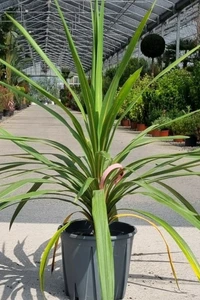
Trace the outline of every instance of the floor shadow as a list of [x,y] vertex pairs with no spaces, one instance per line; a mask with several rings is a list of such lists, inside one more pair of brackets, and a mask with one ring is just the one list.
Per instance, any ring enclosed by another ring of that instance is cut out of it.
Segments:
[[[168,257],[168,256],[167,252],[158,252],[154,253],[134,253],[132,256],[131,261],[134,262],[142,262],[161,263],[169,263],[169,259],[165,260],[164,259],[160,260],[156,259],[139,259],[136,257],[142,257],[149,256],[151,257],[156,256],[160,256],[160,257],[164,255],[164,256]],[[173,264],[174,263],[179,264],[187,264],[187,262],[185,261],[177,261],[173,260]],[[180,251],[170,251],[171,255],[179,253],[183,253]],[[171,258],[173,259],[173,257]]]
[[[129,278],[136,279],[148,280],[149,281],[158,280],[174,282],[175,284],[175,280],[174,277],[170,277],[155,275],[150,275],[134,274],[129,274]],[[200,283],[196,280],[190,280],[182,278],[178,278],[178,282],[182,282],[189,283],[199,284]]]
[[[3,244],[2,249],[0,253],[0,289],[3,290],[1,297],[1,300],[15,300],[17,299],[28,300],[36,299],[41,300],[45,300],[40,290],[39,279],[39,270],[40,258],[43,251],[47,243],[47,241],[40,245],[38,249],[34,253],[27,255],[25,251],[25,238],[22,242],[18,242],[13,251],[14,257],[15,258],[11,259],[5,255],[5,243]],[[51,274],[50,268],[51,270],[50,262],[47,268],[45,279],[45,291],[52,295],[56,295],[60,299],[66,299],[66,295],[64,293],[64,286],[61,266],[61,262],[59,250],[58,250],[56,262],[56,266],[55,271]]]
[[176,293],[183,294],[187,294],[184,292],[176,291],[168,289],[161,287],[163,288],[160,288],[153,286],[148,285],[140,282],[140,283],[128,281],[129,286],[131,284],[132,284],[136,286],[139,286],[140,288],[142,287],[146,288],[160,291],[165,292],[171,293],[174,294],[178,294]]

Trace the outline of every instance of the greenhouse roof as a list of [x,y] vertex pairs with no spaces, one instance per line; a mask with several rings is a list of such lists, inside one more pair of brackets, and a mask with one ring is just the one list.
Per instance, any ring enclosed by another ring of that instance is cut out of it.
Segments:
[[[72,60],[66,41],[61,23],[59,19],[54,0],[0,0],[0,12],[3,13],[9,9],[16,8],[16,17],[23,25],[49,57],[57,66],[63,66],[74,70],[74,66]],[[105,0],[105,7],[104,45],[104,60],[108,59],[121,52],[128,43],[131,37],[138,26],[142,18],[153,2],[153,0]],[[198,5],[199,1],[185,0],[157,0],[156,4],[146,27],[145,32],[160,30],[166,39],[167,44],[174,41],[177,27],[176,14],[180,11],[182,15],[181,28],[185,28],[189,26],[192,31],[184,29],[184,38],[188,36],[196,36],[195,24],[198,14]],[[89,70],[91,66],[92,36],[91,27],[90,0],[60,0],[59,2],[66,20],[68,23],[85,70]],[[31,48],[24,39],[19,39],[22,46],[22,57],[31,57],[31,64],[37,63],[41,60]]]

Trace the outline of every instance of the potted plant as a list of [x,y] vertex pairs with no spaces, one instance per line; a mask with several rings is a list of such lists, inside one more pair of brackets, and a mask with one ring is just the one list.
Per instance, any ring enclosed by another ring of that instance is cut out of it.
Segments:
[[138,125],[136,124],[140,122],[140,124],[144,122],[144,111],[146,110],[144,106],[142,92],[145,87],[150,83],[151,79],[151,77],[147,75],[144,76],[139,78],[136,82],[133,87],[128,94],[125,101],[126,105],[126,108],[133,102],[137,101],[131,109],[129,110],[128,115],[129,118],[131,122],[131,128],[134,129],[138,128],[139,132],[141,128],[143,131],[146,127],[144,123],[144,125]]
[[[189,202],[170,187],[162,181],[167,178],[198,174],[190,171],[193,164],[197,165],[196,158],[190,152],[168,155],[148,156],[126,165],[125,160],[131,151],[154,141],[145,135],[157,126],[154,125],[139,134],[126,147],[113,157],[110,153],[110,149],[115,132],[122,119],[137,101],[133,101],[116,122],[117,114],[132,87],[140,75],[141,68],[130,76],[117,94],[118,84],[153,8],[146,13],[141,23],[132,37],[109,88],[104,97],[102,95],[103,41],[104,1],[91,1],[93,32],[93,50],[91,80],[89,84],[69,30],[57,0],[55,0],[79,77],[82,96],[85,106],[85,111],[79,98],[54,65],[25,29],[16,21],[10,18],[45,62],[65,85],[72,94],[75,101],[81,112],[85,125],[84,131],[82,125],[71,111],[59,101],[57,97],[51,94],[34,81],[0,58],[0,62],[22,77],[43,95],[59,106],[70,118],[71,122],[60,114],[28,94],[26,96],[31,102],[34,102],[57,118],[71,133],[82,148],[82,155],[77,155],[66,145],[53,140],[25,137],[17,137],[0,128],[0,138],[9,140],[26,152],[21,155],[22,163],[11,162],[0,169],[0,173],[4,175],[13,170],[15,175],[20,174],[7,187],[1,186],[0,208],[5,209],[16,202],[17,206],[11,221],[11,227],[19,212],[30,199],[44,196],[48,194],[53,199],[69,202],[80,212],[84,220],[71,220],[72,214],[66,217],[61,226],[49,242],[43,254],[40,265],[40,274],[41,288],[44,289],[44,271],[50,250],[62,235],[62,245],[64,276],[66,280],[66,292],[70,299],[80,298],[85,299],[88,290],[87,299],[115,300],[123,298],[125,290],[127,276],[122,270],[128,271],[132,240],[135,231],[134,227],[118,221],[121,216],[131,216],[140,218],[152,224],[163,226],[174,239],[185,255],[198,278],[200,278],[200,266],[192,251],[172,226],[159,217],[148,212],[129,207],[122,212],[116,210],[116,204],[125,196],[129,194],[141,193],[177,212],[192,225],[200,229],[199,215]],[[39,153],[30,143],[42,142],[52,147],[51,157],[43,153]],[[159,78],[198,48],[196,47],[152,79],[150,84]],[[92,243],[89,254],[84,248],[74,251],[76,242],[80,245],[84,239]],[[32,162],[31,174],[36,174],[25,179],[21,179],[22,173],[26,174],[26,163],[29,167]],[[65,266],[66,259],[70,255],[70,262],[78,262],[78,272],[75,264],[69,271]],[[0,82],[12,91],[23,96],[23,92],[5,83]],[[181,157],[191,157],[186,166],[178,163]],[[94,276],[88,278],[86,272],[92,270]],[[57,186],[53,189],[47,187],[53,183]],[[21,193],[26,185],[28,189],[26,193]],[[149,166],[148,171],[142,169]],[[71,270],[75,272],[71,277]],[[42,188],[45,183],[46,189]],[[114,262],[113,256],[117,258]],[[85,280],[86,276],[90,281]]]
[[[179,119],[177,120],[171,124],[171,127],[173,135],[183,135],[184,130],[183,129],[183,125],[182,120]],[[182,142],[185,140],[182,138],[178,138],[180,139],[174,138],[174,142]]]
[[156,135],[154,132],[154,136],[167,136],[169,135],[169,131],[171,127],[170,122],[171,122],[171,118],[170,118],[165,115],[165,112],[163,112],[163,115],[156,119],[152,124],[155,125],[159,125],[159,129],[156,129],[160,132]]
[[184,135],[189,136],[189,137],[185,139],[185,145],[188,146],[196,146],[197,140],[197,128],[198,124],[195,122],[197,121],[195,117],[193,116],[189,116],[181,120],[182,126],[182,130]]
[[[188,146],[196,146],[197,141],[197,137],[199,125],[199,113],[195,113],[194,115],[187,116],[184,118],[179,119],[172,124],[172,130],[174,134],[179,134],[184,135],[189,137],[185,138],[185,145]],[[187,114],[183,111],[186,116]]]
[[126,114],[125,112],[128,105],[128,102],[126,101],[125,100],[123,104],[120,108],[117,115],[117,119],[121,119],[120,124],[121,126],[128,127],[131,125],[129,114]]
[[[15,104],[15,108],[16,110],[20,110],[23,108],[22,101],[23,103],[23,98],[25,98],[17,94],[16,93],[14,97]],[[24,92],[25,92],[25,91],[24,87],[18,86],[16,86],[16,88]]]
[[124,117],[121,121],[121,126],[128,127],[130,126],[130,118],[129,120],[128,116],[124,116]]
[[144,105],[141,97],[140,99],[138,99],[137,103],[135,103],[134,107],[136,115],[137,125],[137,130],[140,131],[144,131],[146,128],[145,120],[144,115]]
[[131,126],[131,129],[136,130],[137,128],[137,118],[136,113],[134,109],[131,109],[129,113],[129,117]]
[[14,96],[12,92],[7,91],[7,92],[4,96],[4,105],[3,116],[8,117],[8,116],[12,116],[14,113],[15,106],[14,101]]

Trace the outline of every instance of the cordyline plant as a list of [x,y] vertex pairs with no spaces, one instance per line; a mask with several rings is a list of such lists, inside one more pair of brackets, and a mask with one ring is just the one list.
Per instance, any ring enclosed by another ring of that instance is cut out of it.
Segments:
[[[157,138],[148,138],[145,134],[158,126],[154,125],[138,135],[121,151],[113,158],[110,153],[110,147],[120,120],[116,120],[118,112],[129,92],[140,75],[141,68],[130,76],[118,93],[118,84],[155,4],[145,15],[130,41],[109,88],[104,98],[102,92],[103,45],[104,1],[91,1],[91,6],[93,37],[91,84],[89,84],[66,21],[57,0],[55,0],[58,11],[78,74],[85,110],[79,98],[64,79],[59,71],[25,29],[17,21],[10,17],[14,24],[45,62],[65,85],[71,93],[81,112],[85,125],[85,132],[74,114],[55,97],[49,93],[31,79],[1,59],[0,62],[20,76],[46,97],[62,108],[72,123],[48,106],[44,105],[29,95],[3,82],[0,83],[15,93],[22,95],[42,107],[57,119],[65,126],[82,148],[83,156],[78,156],[66,146],[53,140],[25,137],[17,137],[0,128],[0,138],[9,140],[20,147],[24,154],[18,157],[17,162],[1,163],[0,171],[1,176],[7,177],[11,173],[15,180],[6,185],[1,186],[0,197],[0,208],[4,209],[14,204],[17,206],[10,223],[10,227],[21,210],[29,200],[49,194],[54,199],[72,203],[82,213],[85,218],[94,224],[101,287],[103,300],[114,300],[114,266],[109,224],[121,216],[131,216],[143,219],[159,229],[157,225],[162,226],[173,238],[187,258],[196,276],[200,279],[200,265],[188,245],[176,231],[166,221],[147,211],[138,210],[134,209],[134,195],[138,193],[145,195],[176,212],[196,228],[200,229],[200,219],[198,213],[186,199],[171,187],[162,181],[166,179],[182,176],[200,175],[200,173],[191,171],[193,167],[199,166],[199,150],[183,153],[149,156],[132,162],[127,165],[122,164],[124,160],[135,148],[142,147],[159,139]],[[60,235],[69,225],[71,214],[63,223],[63,227],[57,231],[48,244],[41,259],[40,274],[41,288],[44,289],[44,270],[47,263],[50,250],[57,242]],[[133,208],[117,213],[116,204],[127,195],[133,195]],[[50,159],[47,153],[40,153],[30,144],[38,142],[51,146],[54,150]],[[195,51],[200,47],[196,47],[152,79],[152,83],[178,64],[186,57]],[[48,185],[53,183],[57,185],[57,189],[42,189],[43,184]],[[25,193],[20,193],[20,188],[31,183],[32,187]],[[23,174],[33,174],[32,178],[20,179]],[[137,102],[136,98],[129,106],[124,114]],[[142,171],[143,166],[150,163],[148,171]],[[172,269],[175,276],[172,262],[170,257]],[[188,158],[184,162],[181,158]]]

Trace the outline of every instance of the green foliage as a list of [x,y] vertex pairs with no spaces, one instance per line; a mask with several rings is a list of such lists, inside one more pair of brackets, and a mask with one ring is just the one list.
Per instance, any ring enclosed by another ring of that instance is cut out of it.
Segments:
[[116,70],[117,67],[112,67],[108,69],[107,69],[103,77],[103,94],[105,95],[107,91],[108,90],[113,78],[114,78],[114,77]]
[[61,89],[60,92],[60,97],[61,101],[63,104],[64,105],[67,107],[70,107],[70,102],[72,98],[71,92],[67,89],[63,88],[65,89]]
[[[132,74],[137,70],[141,68],[142,66],[141,77],[143,77],[148,71],[148,65],[147,61],[143,58],[131,58],[126,67],[120,79],[119,84],[119,88],[123,86],[123,85],[127,80],[130,76]],[[111,83],[111,82],[115,75],[117,68],[117,66],[113,67],[112,67],[107,70],[106,71],[103,78],[103,93],[104,95],[107,91]]]
[[61,70],[61,74],[62,72],[63,77],[65,80],[68,79],[68,78],[70,74],[70,69],[66,67],[62,67]]
[[191,104],[192,100],[190,97],[190,93],[191,75],[190,73],[183,69],[175,69],[164,76],[155,83],[149,87],[143,96],[143,102],[149,117],[148,124],[151,124],[155,119],[159,117],[164,110],[167,114],[170,118],[177,117],[177,115],[180,111],[184,110],[186,106]]
[[[80,110],[72,94],[68,89],[65,88],[60,90],[60,98],[62,103],[67,107],[77,111],[81,111]],[[85,107],[83,99],[81,92],[80,86],[78,85],[73,85],[75,86],[71,86],[71,88],[76,94],[79,98],[81,103],[83,106],[83,107],[85,111]]]
[[[53,95],[54,97],[59,98],[59,93],[58,82],[55,77],[50,78],[46,77],[41,77],[41,78],[36,80],[37,83],[44,89],[49,93]],[[35,98],[39,101],[43,103],[49,103],[49,99],[45,95],[41,93],[35,88],[31,85],[30,93],[32,94],[34,98]]]
[[142,67],[141,73],[141,77],[143,77],[146,73],[147,75],[148,69],[148,65],[147,61],[143,58],[131,58],[121,77],[119,82],[119,86],[121,86],[126,82],[130,75],[134,73],[134,72]]
[[174,134],[189,135],[187,136],[194,135],[199,135],[200,125],[200,112],[196,113],[187,117],[178,120],[173,123],[172,123],[171,127]]
[[[168,45],[167,44],[166,50],[163,56],[163,61],[165,65],[166,68],[168,65],[176,60],[176,42]],[[180,51],[183,52],[188,53],[186,52],[192,49],[196,46],[196,40],[192,39],[180,39]],[[194,60],[194,53],[193,56],[185,58],[183,62],[183,67],[186,68],[188,63],[189,62],[193,62]]]
[[163,114],[153,122],[153,125],[160,125],[159,128],[162,129],[170,129],[171,127],[171,125],[165,125],[165,123],[168,123],[169,121],[169,124],[172,119],[167,116],[166,115],[164,111]]
[[143,97],[142,92],[146,86],[150,83],[152,79],[150,76],[146,75],[142,78],[137,80],[137,81],[131,90],[126,98],[125,103],[126,107],[132,103],[130,102],[135,102],[133,106],[128,113],[129,120],[136,121],[139,123],[146,123],[147,116],[146,113],[143,101]]
[[[14,99],[15,105],[15,109],[21,109],[23,102],[24,97],[21,95],[17,93],[16,92]],[[25,93],[25,89],[24,87],[16,86],[17,89]]]
[[[13,24],[4,12],[1,16],[0,27],[0,46],[1,44],[0,51],[0,57],[4,58],[8,63],[14,65],[19,55],[18,34],[14,29],[14,25]],[[12,78],[11,70],[7,67],[6,68],[2,68],[1,74],[2,74],[1,80],[2,79],[6,80],[9,84],[13,83]],[[6,12],[8,13],[12,16],[14,17],[16,8],[11,8]]]
[[[71,203],[77,211],[81,212],[95,227],[95,235],[97,232],[97,252],[102,292],[102,300],[113,300],[114,286],[114,271],[111,267],[113,258],[109,231],[107,225],[116,218],[116,204],[127,195],[132,195],[133,201],[135,193],[143,194],[151,199],[171,209],[182,217],[192,225],[200,230],[200,223],[197,211],[186,199],[162,181],[179,176],[192,176],[200,175],[198,171],[191,171],[192,167],[200,165],[199,159],[200,151],[148,156],[139,159],[135,158],[131,163],[126,163],[127,156],[136,149],[156,140],[145,137],[154,126],[134,137],[130,143],[113,156],[110,151],[117,127],[120,120],[116,121],[116,117],[127,96],[140,76],[140,69],[131,75],[119,91],[119,83],[138,41],[153,10],[153,6],[145,15],[132,38],[116,71],[113,79],[105,95],[102,94],[102,87],[104,20],[104,1],[91,1],[91,6],[93,38],[91,82],[89,83],[70,32],[57,0],[55,1],[79,78],[83,105],[80,99],[80,95],[75,92],[52,62],[24,28],[16,21],[10,18],[47,65],[57,76],[70,92],[82,115],[81,122],[67,107],[62,104],[52,91],[46,89],[42,84],[38,84],[1,58],[0,62],[30,83],[37,92],[57,104],[62,110],[62,114],[57,112],[28,94],[23,94],[29,99],[42,107],[63,124],[79,145],[82,150],[81,156],[75,153],[65,144],[46,139],[27,137],[16,137],[0,127],[0,139],[10,140],[22,150],[21,161],[13,161],[7,164],[3,162],[0,169],[0,176],[5,177],[13,170],[13,177],[7,186],[2,186],[0,190],[0,209],[4,209],[14,204],[17,205],[10,223],[12,225],[17,216],[29,200],[37,197],[42,198],[50,194],[52,200]],[[147,217],[151,224],[157,223],[165,228],[178,245],[185,255],[198,278],[200,279],[200,265],[189,247],[170,225],[155,215],[148,213],[148,206],[146,211],[135,211],[134,217],[143,218]],[[40,279],[43,285],[44,268],[47,262],[48,253],[62,231],[59,231],[49,243],[44,253],[40,266]],[[187,56],[183,56],[168,68],[164,70],[145,87],[156,85],[155,81],[182,61]],[[34,147],[39,142],[52,148],[51,154],[38,152]],[[16,88],[1,81],[1,83],[12,91],[17,92]],[[132,108],[137,100],[132,100],[128,106],[125,113]],[[182,157],[186,162],[178,164]],[[29,177],[22,178],[28,171]],[[200,47],[190,51],[189,55]],[[66,222],[70,219],[71,215],[69,215]],[[41,188],[44,183],[46,188]]]
[[200,108],[200,74],[200,62],[198,61],[196,61],[194,66],[191,77],[192,77],[191,83],[190,86],[190,96],[191,100],[192,100],[190,105],[192,110],[195,110]]

